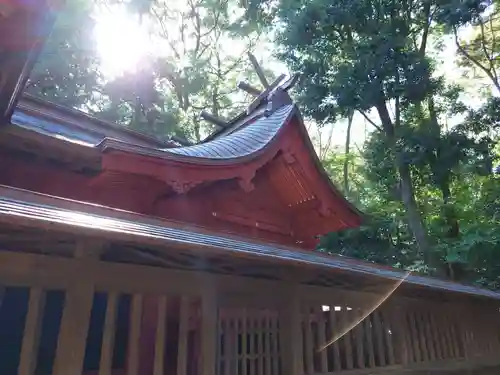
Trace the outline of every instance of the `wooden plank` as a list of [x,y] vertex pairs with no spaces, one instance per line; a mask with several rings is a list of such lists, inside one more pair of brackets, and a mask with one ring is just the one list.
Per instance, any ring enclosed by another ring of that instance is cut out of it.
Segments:
[[271,315],[268,310],[264,312],[264,316],[265,330],[264,329],[265,337],[265,359],[266,363],[265,368],[266,370],[265,375],[271,375],[272,369],[273,352],[272,351],[272,334]]
[[[365,368],[365,359],[364,355],[365,351],[364,344],[364,321],[360,321],[354,328],[354,331],[356,343],[356,352],[357,366],[360,370]],[[358,322],[358,319],[362,317],[362,311],[357,308],[353,308],[351,314],[354,315],[354,319]]]
[[444,336],[446,342],[449,358],[455,358],[455,351],[453,341],[453,339],[450,332],[450,323],[447,316],[446,312],[443,308],[442,310],[441,325]]
[[375,361],[374,341],[373,340],[373,326],[372,322],[373,316],[373,312],[372,314],[366,317],[364,321],[364,327],[366,334],[366,340],[368,352],[369,366],[370,368],[374,368],[376,366]]
[[420,310],[414,310],[413,313],[415,319],[415,323],[418,334],[418,339],[420,346],[422,358],[422,361],[426,362],[429,361],[429,356],[426,339],[425,331],[425,327],[423,323]]
[[115,334],[118,294],[116,293],[109,293],[107,297],[106,311],[104,324],[102,344],[101,347],[101,355],[99,367],[99,375],[112,375],[112,364]]
[[399,305],[390,305],[391,310],[386,315],[384,318],[385,322],[389,321],[392,325],[394,327],[393,334],[395,341],[394,345],[398,350],[397,356],[399,361],[404,366],[406,366],[414,361],[412,349],[409,329],[406,315],[406,311],[404,307]]
[[280,332],[282,339],[281,343],[282,347],[282,363],[283,365],[282,374],[291,375],[304,375],[303,350],[303,335],[301,326],[302,321],[300,305],[301,301],[298,292],[298,285],[290,285],[283,299],[283,304],[280,308]]
[[247,309],[243,307],[242,312],[242,317],[241,315],[242,323],[242,375],[247,375],[248,363],[249,340],[248,339],[248,318]]
[[[446,317],[449,324],[449,331],[450,339],[452,343],[453,352],[454,354],[454,358],[459,358],[461,357],[460,353],[459,344],[459,336],[456,331],[455,326],[455,322],[454,315],[452,311],[448,310],[447,314],[446,312]],[[487,332],[489,333],[489,329]]]
[[163,375],[165,366],[164,362],[165,344],[166,339],[167,305],[167,297],[162,295],[158,297],[158,306],[155,339],[153,375]]
[[180,305],[179,338],[178,345],[177,368],[177,375],[187,375],[187,348],[188,340],[189,318],[189,300],[187,296],[182,296]]
[[201,356],[202,354],[201,363],[201,375],[215,375],[217,351],[214,343],[218,342],[217,326],[218,322],[218,315],[217,296],[213,279],[210,276],[201,286],[203,291],[201,299],[202,308],[201,325]]
[[314,373],[314,348],[312,331],[311,326],[311,310],[309,306],[305,310],[303,316],[305,339],[305,344],[306,374],[310,375]]
[[127,367],[127,375],[138,375],[139,365],[139,350],[141,327],[143,298],[141,294],[134,294],[132,299],[129,328],[129,339],[127,355],[128,356]]
[[[326,323],[323,310],[321,305],[317,305],[320,306],[316,309],[315,314],[317,318],[317,335],[318,341],[316,344],[316,348],[319,348],[326,344]],[[319,355],[320,363],[320,372],[324,374],[328,372],[328,368],[327,349],[323,349],[316,354]]]
[[279,366],[280,359],[279,342],[278,318],[278,317],[275,313],[272,318],[272,332],[273,338],[272,343],[273,351],[272,349],[273,357],[273,371],[272,375],[280,375]]
[[430,324],[428,311],[425,309],[421,311],[421,315],[420,316],[422,325],[424,330],[425,330],[426,344],[428,351],[428,357],[430,361],[434,361],[437,359],[436,352],[434,344],[434,339],[431,326]]
[[94,292],[93,286],[83,281],[79,285],[67,290],[56,351],[56,357],[54,363],[54,375],[64,375],[70,373],[81,373],[85,351],[86,338],[89,324]]
[[86,279],[91,275],[96,291],[113,292],[128,294],[150,294],[199,296],[199,283],[193,283],[193,279],[213,276],[216,289],[221,293],[225,291],[254,294],[256,289],[260,290],[262,297],[271,302],[271,296],[276,302],[276,293],[285,292],[284,284],[278,281],[260,280],[255,278],[227,275],[211,275],[207,272],[178,270],[147,266],[115,263],[100,261],[84,262],[74,259],[35,254],[0,251],[0,285],[11,286],[25,286],[29,287],[36,285],[45,289],[67,289]]
[[438,332],[440,342],[443,355],[443,359],[447,359],[452,357],[451,356],[449,349],[448,342],[445,336],[445,330],[444,325],[446,324],[443,320],[443,318],[441,314],[441,311],[437,311],[434,317],[436,322],[436,328]]
[[217,356],[216,367],[217,365],[216,374],[218,375],[222,375],[223,373],[223,367],[222,369],[224,358],[224,354],[223,350],[224,344],[224,334],[223,317],[220,313],[220,309],[218,307],[217,312],[218,312],[217,325],[217,343],[216,341],[217,349]]
[[[353,355],[352,340],[351,329],[343,336],[343,342],[345,350],[346,362],[346,366],[347,370],[352,370],[354,366]],[[348,312],[345,306],[342,306],[341,315],[340,313],[342,330],[346,330],[349,325]]]
[[[394,339],[396,334],[397,329],[393,328],[397,325],[390,320],[391,315],[388,306],[382,306],[382,316],[384,323],[383,327],[384,331],[385,339],[387,346],[387,352],[388,365],[395,365],[396,361],[396,357],[394,345]],[[395,316],[394,319],[402,319],[398,316]]]
[[258,354],[258,375],[265,375],[266,365],[266,342],[265,317],[262,311],[257,312],[258,341],[258,345],[259,349]]
[[41,287],[34,287],[30,289],[28,307],[23,334],[20,357],[18,375],[33,375],[36,365],[39,341],[41,330],[41,326],[43,315],[43,310],[45,299],[45,293]]
[[421,362],[422,360],[422,355],[420,346],[419,341],[419,335],[415,320],[415,317],[413,312],[411,308],[407,310],[407,314],[410,332],[411,334],[411,340],[413,345],[413,349],[414,357],[416,362]]
[[235,329],[234,342],[235,363],[234,364],[234,374],[241,375],[240,362],[242,365],[242,353],[240,353],[241,347],[239,343],[240,338],[242,341],[242,310],[240,307],[237,311],[237,314],[235,314],[234,325]]
[[434,310],[431,309],[428,313],[429,322],[430,328],[431,331],[434,344],[434,347],[436,355],[436,360],[441,360],[445,358],[445,356],[443,350],[442,344],[437,325],[434,313]]
[[[330,321],[330,339],[334,338],[341,332],[340,325],[339,316],[338,312],[335,312],[335,306],[331,304],[329,313]],[[333,354],[333,368],[335,372],[340,372],[342,368],[341,363],[339,343],[340,339],[338,339],[333,342],[331,346]]]
[[249,369],[250,375],[257,375],[258,370],[256,365],[257,363],[257,359],[258,351],[255,349],[258,344],[257,328],[256,317],[253,310],[249,316],[249,322],[250,338],[249,342],[250,346],[250,364]]
[[373,318],[374,329],[376,342],[377,355],[378,361],[378,365],[382,367],[386,365],[385,349],[384,340],[384,333],[382,329],[381,318],[381,313],[379,310],[375,310],[372,314]]

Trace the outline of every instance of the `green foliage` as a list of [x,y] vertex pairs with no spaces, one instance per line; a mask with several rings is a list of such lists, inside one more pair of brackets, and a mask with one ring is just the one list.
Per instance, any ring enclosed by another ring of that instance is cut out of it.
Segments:
[[[150,25],[154,36],[169,46],[169,54],[145,57],[140,69],[106,82],[99,72],[99,57],[89,31],[92,27],[92,3],[80,0],[71,0],[67,9],[62,13],[27,86],[27,91],[64,105],[84,109],[111,121],[160,137],[173,135],[199,141],[211,128],[199,122],[198,111],[205,110],[222,117],[232,116],[248,98],[236,95],[234,89],[238,80],[255,80],[245,54],[255,48],[264,29],[276,36],[276,54],[294,71],[302,75],[295,94],[305,115],[319,123],[332,123],[355,113],[367,116],[375,129],[358,152],[346,146],[346,152],[330,152],[323,161],[326,170],[349,198],[366,213],[368,219],[362,228],[327,235],[322,239],[319,250],[421,272],[437,273],[457,280],[477,283],[492,288],[500,288],[500,180],[491,172],[497,161],[500,118],[500,98],[487,97],[480,107],[470,108],[461,86],[436,75],[435,49],[443,49],[446,38],[455,39],[460,66],[480,73],[468,76],[475,87],[485,76],[498,91],[498,4],[479,0],[338,0],[229,0],[191,0],[174,2],[163,0],[102,1],[109,3],[126,3],[131,14]],[[464,25],[472,25],[472,37],[464,40],[459,32]],[[239,39],[239,49],[229,46]]]
[[[240,17],[243,13],[236,0],[193,0],[172,2],[163,0],[68,0],[30,78],[26,91],[59,104],[85,110],[101,118],[162,138],[175,134],[194,141],[199,141],[212,130],[212,126],[201,122],[198,115],[203,109],[221,117],[230,117],[248,101],[246,96],[235,91],[239,80],[254,79],[246,53],[253,50],[260,37],[260,30]],[[101,75],[99,56],[93,34],[96,2],[103,8],[122,5],[142,24],[150,26],[150,34],[167,50],[154,56],[144,56],[137,69],[111,79]],[[228,51],[227,46],[236,40],[239,47]]]
[[[499,120],[496,99],[492,99],[478,110],[469,109],[460,99],[462,91],[460,86],[446,84],[444,79],[435,74],[435,62],[429,52],[431,38],[437,46],[442,38],[462,25],[478,21],[488,4],[482,1],[430,0],[396,2],[387,0],[343,0],[334,2],[323,0],[283,0],[277,3],[256,0],[250,3],[248,17],[267,25],[269,16],[279,25],[277,41],[280,47],[279,55],[292,69],[303,74],[297,95],[307,115],[319,121],[333,121],[353,111],[364,113],[373,111],[380,120],[373,123],[376,129],[368,139],[358,157],[357,167],[350,170],[350,179],[356,182],[350,195],[371,219],[361,229],[327,235],[322,241],[320,250],[358,257],[363,259],[425,272],[436,272],[456,279],[478,282],[494,288],[498,282],[498,264],[500,252],[494,250],[497,242],[496,202],[490,190],[497,184],[491,172],[495,157],[496,132]],[[326,159],[325,165],[339,184],[342,157],[332,156]],[[459,118],[459,124],[452,127],[447,126],[449,118]],[[494,263],[483,262],[484,257]]]
[[86,108],[93,99],[94,92],[99,86],[100,80],[98,55],[95,46],[89,36],[89,30],[93,29],[94,24],[90,14],[92,6],[87,0],[70,0],[59,16],[50,37],[45,46],[31,74],[26,88],[27,92],[65,106],[79,108]]

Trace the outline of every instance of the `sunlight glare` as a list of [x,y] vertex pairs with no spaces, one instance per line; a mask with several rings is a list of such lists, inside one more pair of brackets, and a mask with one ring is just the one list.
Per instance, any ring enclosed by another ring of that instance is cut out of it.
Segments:
[[129,14],[126,10],[118,8],[109,8],[97,12],[95,19],[96,23],[94,31],[97,47],[101,59],[101,70],[105,77],[110,78],[118,76],[126,72],[130,72],[136,70],[139,63],[151,50],[151,45],[149,36],[145,28],[140,25],[138,20]]

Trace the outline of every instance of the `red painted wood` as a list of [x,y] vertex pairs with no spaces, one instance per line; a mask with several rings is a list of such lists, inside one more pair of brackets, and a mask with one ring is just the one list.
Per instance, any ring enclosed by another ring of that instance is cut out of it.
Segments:
[[213,230],[285,245],[297,245],[304,248],[315,248],[317,235],[359,225],[360,219],[358,214],[352,211],[342,196],[333,190],[321,172],[301,125],[292,121],[284,126],[274,141],[257,157],[227,165],[216,164],[206,165],[190,163],[171,158],[165,159],[122,151],[108,151],[102,155],[102,171],[96,176],[88,177],[37,161],[26,161],[7,155],[0,160],[0,183],[49,194],[95,203],[192,224]]

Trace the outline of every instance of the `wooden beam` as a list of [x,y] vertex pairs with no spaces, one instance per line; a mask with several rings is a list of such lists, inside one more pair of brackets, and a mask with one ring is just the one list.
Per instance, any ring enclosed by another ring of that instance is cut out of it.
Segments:
[[240,81],[237,86],[240,89],[244,91],[253,96],[258,97],[262,92],[262,91],[256,88],[245,82],[241,81]]
[[264,87],[267,88],[269,87],[269,84],[262,69],[259,64],[257,60],[253,54],[249,52],[248,55],[249,58],[251,63],[261,82]]
[[183,138],[179,137],[174,135],[173,137],[172,135],[170,139],[175,142],[178,143],[183,146],[191,146],[192,144],[192,143]]
[[212,124],[222,128],[226,128],[228,125],[226,121],[209,113],[205,111],[203,111],[200,113],[200,117],[204,120]]

